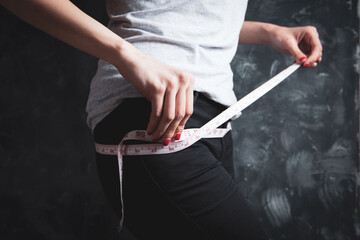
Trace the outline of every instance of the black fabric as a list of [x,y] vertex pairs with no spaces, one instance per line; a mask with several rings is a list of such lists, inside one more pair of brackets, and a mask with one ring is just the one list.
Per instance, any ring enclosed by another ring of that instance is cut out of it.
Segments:
[[[190,147],[179,152],[170,154],[145,156],[125,156],[123,164],[124,225],[139,239],[248,239],[267,239],[262,229],[252,214],[233,180],[232,138],[230,131],[223,138],[209,139],[202,139]],[[146,129],[151,110],[151,104],[144,98],[127,99],[101,122],[97,126],[94,130],[95,141],[102,144],[117,144],[128,131],[139,129]],[[106,195],[117,214],[121,217],[121,208],[119,192],[119,181],[117,157],[113,156],[102,155],[97,153],[97,163],[99,176]],[[200,93],[194,92],[194,113],[186,124],[186,128],[193,128],[200,127],[224,110],[224,106],[210,100]]]

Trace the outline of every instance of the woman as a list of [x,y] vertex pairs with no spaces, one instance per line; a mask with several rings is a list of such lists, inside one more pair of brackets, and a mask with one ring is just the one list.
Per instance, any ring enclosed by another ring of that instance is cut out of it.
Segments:
[[[168,145],[171,141],[180,139],[183,130],[187,128],[198,128],[236,101],[234,94],[230,64],[238,44],[267,44],[282,52],[292,55],[296,62],[306,67],[315,67],[322,57],[322,48],[316,29],[312,27],[289,28],[260,22],[244,22],[247,0],[232,1],[198,0],[191,1],[179,0],[107,0],[107,9],[110,20],[108,29],[81,11],[68,0],[0,0],[1,4],[26,21],[65,42],[100,59],[97,72],[92,81],[87,107],[88,123],[94,134],[95,141],[102,144],[117,144],[128,131],[145,128],[154,141]],[[187,149],[173,154],[145,156],[125,156],[123,182],[124,214],[124,224],[138,239],[266,239],[266,235],[252,215],[233,180],[232,146],[231,133],[227,133],[222,139],[202,139]],[[122,218],[122,208],[120,203],[117,159],[113,156],[97,154],[98,171],[105,193],[118,215]]]

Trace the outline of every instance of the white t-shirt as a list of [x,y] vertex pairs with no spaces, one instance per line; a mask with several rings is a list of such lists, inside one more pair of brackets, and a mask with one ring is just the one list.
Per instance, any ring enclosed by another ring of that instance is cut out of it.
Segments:
[[[233,89],[233,75],[230,65],[237,48],[239,35],[244,19],[247,4],[247,0],[107,0],[107,10],[110,20],[108,26],[111,30],[132,44],[142,52],[151,56],[163,62],[193,74],[195,78],[194,90],[202,92],[210,98],[224,105],[228,106],[234,103],[236,99]],[[86,109],[88,113],[88,125],[93,130],[98,122],[119,105],[124,98],[141,97],[142,95],[125,79],[121,75],[114,66],[103,60],[99,60],[97,72],[92,80],[90,92]]]

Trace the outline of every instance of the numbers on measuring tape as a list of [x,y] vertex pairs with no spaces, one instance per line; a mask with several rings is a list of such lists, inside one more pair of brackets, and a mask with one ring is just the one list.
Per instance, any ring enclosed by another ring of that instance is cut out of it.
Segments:
[[123,199],[121,195],[122,191],[122,164],[123,155],[137,155],[160,154],[165,154],[178,151],[189,147],[202,138],[223,137],[231,128],[230,122],[226,129],[218,129],[216,128],[238,114],[244,109],[254,102],[273,88],[295,71],[301,66],[295,63],[251,92],[207,123],[199,129],[187,129],[183,131],[181,141],[173,142],[167,147],[165,147],[159,144],[137,145],[123,145],[124,141],[129,140],[134,140],[151,141],[150,136],[143,130],[137,130],[127,133],[118,145],[104,145],[95,143],[95,148],[98,153],[110,155],[117,155],[119,167],[120,191],[120,196],[122,208],[122,217],[120,221],[120,225],[123,223],[124,211]]
[[144,131],[136,131],[136,136],[139,137],[145,137],[146,135]]

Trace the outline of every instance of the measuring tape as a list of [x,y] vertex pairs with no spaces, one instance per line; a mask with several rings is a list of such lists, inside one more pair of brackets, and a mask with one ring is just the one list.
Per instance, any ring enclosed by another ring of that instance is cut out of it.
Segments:
[[122,210],[122,214],[120,222],[120,226],[122,226],[124,215],[122,193],[122,175],[123,155],[144,155],[167,154],[182,150],[190,146],[202,138],[219,138],[224,136],[232,128],[229,122],[226,128],[217,128],[221,125],[235,116],[241,113],[241,111],[250,105],[280,83],[299,68],[300,64],[295,63],[290,66],[251,92],[201,127],[196,129],[187,129],[182,132],[181,138],[177,141],[172,142],[166,146],[158,143],[154,144],[125,145],[123,141],[132,140],[137,140],[141,141],[152,142],[151,137],[145,130],[135,130],[126,134],[118,145],[106,145],[95,143],[96,152],[107,155],[117,155],[118,157],[120,188],[120,195]]

